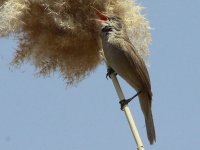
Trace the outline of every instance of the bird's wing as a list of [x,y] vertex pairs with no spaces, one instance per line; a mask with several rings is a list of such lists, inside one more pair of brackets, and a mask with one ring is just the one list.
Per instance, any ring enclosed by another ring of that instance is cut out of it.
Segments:
[[133,68],[136,68],[136,72],[138,75],[139,81],[140,79],[144,87],[144,91],[145,89],[149,94],[150,97],[152,97],[151,86],[150,80],[147,68],[143,60],[136,50],[136,49],[132,44],[128,38],[124,38],[124,42],[121,42],[121,45],[124,50],[125,50],[125,54],[127,58],[131,64],[132,66],[133,64]]

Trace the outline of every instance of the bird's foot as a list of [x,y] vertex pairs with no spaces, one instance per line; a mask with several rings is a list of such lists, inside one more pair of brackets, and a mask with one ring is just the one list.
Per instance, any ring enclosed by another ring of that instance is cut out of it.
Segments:
[[111,74],[113,74],[113,72],[116,76],[118,74],[116,73],[115,72],[112,68],[108,67],[106,77],[107,80],[109,76],[109,78],[111,78]]
[[140,91],[137,93],[132,97],[128,99],[119,100],[121,101],[119,102],[121,106],[121,107],[122,112],[124,110],[124,106],[128,104],[130,102],[142,92]]

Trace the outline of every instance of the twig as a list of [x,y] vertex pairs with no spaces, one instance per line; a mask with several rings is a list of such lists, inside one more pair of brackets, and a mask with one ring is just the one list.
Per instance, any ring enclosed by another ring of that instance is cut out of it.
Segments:
[[[137,150],[144,150],[144,147],[140,137],[136,126],[130,110],[128,106],[128,104],[126,104],[125,106],[124,104],[123,110],[124,112],[130,127],[132,133],[134,137],[135,141],[137,145]],[[110,76],[112,80],[113,84],[118,95],[120,101],[124,100],[125,98],[119,83],[117,79],[116,75],[114,72],[110,74]],[[108,65],[107,65],[105,57],[104,56],[104,60],[107,66],[108,69]],[[102,56],[102,53],[101,54]]]

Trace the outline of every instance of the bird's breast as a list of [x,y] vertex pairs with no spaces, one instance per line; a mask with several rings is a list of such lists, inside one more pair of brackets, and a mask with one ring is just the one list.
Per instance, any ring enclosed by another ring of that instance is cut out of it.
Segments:
[[140,88],[141,87],[141,83],[139,81],[137,76],[136,69],[130,62],[125,54],[125,50],[124,50],[117,44],[110,43],[108,40],[107,42],[103,43],[105,42],[101,43],[103,44],[103,49],[104,53],[108,66],[109,66],[118,74],[127,81],[130,85],[136,89]]

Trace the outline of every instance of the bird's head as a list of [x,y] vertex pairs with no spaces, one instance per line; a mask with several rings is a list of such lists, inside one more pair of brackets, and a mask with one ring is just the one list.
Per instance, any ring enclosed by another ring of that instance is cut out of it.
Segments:
[[101,29],[102,32],[107,34],[108,33],[112,32],[112,31],[116,33],[118,33],[122,31],[123,31],[123,26],[124,26],[122,21],[121,18],[120,18],[116,16],[107,16],[98,10],[94,8],[95,9],[97,14],[99,18],[100,19],[96,19],[96,21],[99,25],[100,23]]

